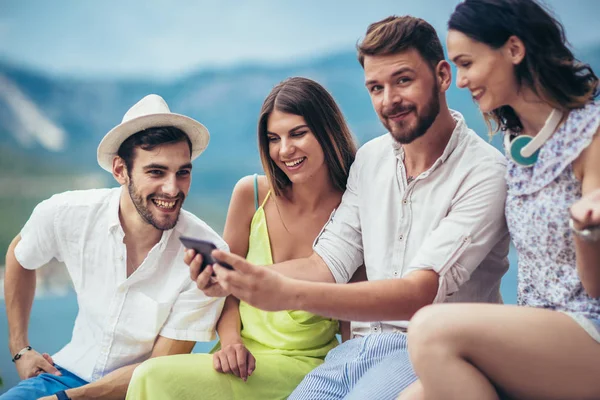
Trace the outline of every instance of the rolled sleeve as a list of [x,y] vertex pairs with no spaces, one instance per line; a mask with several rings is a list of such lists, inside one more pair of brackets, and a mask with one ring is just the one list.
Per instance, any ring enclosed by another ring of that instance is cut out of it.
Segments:
[[54,196],[38,204],[27,222],[20,232],[21,239],[15,248],[15,256],[20,265],[27,269],[34,270],[48,263],[51,259],[55,258],[60,261],[63,261],[56,236],[56,230],[55,223],[59,210],[61,204],[58,196]]
[[347,186],[340,205],[333,213],[321,232],[317,237],[313,245],[313,249],[323,260],[329,268],[337,283],[345,283],[349,281],[359,266],[363,264],[363,246],[359,210],[358,183],[358,163],[355,161],[350,170]]
[[196,287],[195,282],[189,282],[184,289],[179,295],[172,308],[168,318],[160,332],[160,335],[171,339],[189,341],[210,341],[216,338],[215,331],[215,327],[221,313],[224,303],[224,298],[214,298],[206,296]]
[[499,163],[496,168],[490,168],[485,171],[474,171],[466,178],[447,215],[422,243],[416,256],[412,259],[406,272],[427,269],[433,270],[439,274],[439,288],[434,302],[443,302],[447,296],[457,292],[461,285],[469,280],[475,269],[479,266],[495,245],[506,236],[507,232],[504,210],[507,189],[504,177],[505,166]]

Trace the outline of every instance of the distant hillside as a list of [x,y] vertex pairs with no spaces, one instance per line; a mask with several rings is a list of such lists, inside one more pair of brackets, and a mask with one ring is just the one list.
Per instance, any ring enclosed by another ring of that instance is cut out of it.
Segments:
[[[257,148],[256,123],[262,101],[274,85],[289,76],[303,76],[315,79],[326,87],[336,98],[360,144],[385,132],[376,116],[364,86],[363,72],[352,51],[283,67],[242,66],[225,69],[201,71],[170,82],[71,79],[47,76],[41,73],[22,69],[6,63],[0,63],[0,167],[4,173],[3,189],[11,180],[20,180],[19,187],[24,187],[23,176],[48,177],[53,176],[69,186],[69,176],[105,176],[105,180],[87,181],[112,185],[112,178],[97,166],[95,155],[97,145],[105,133],[119,122],[127,109],[147,93],[158,93],[165,98],[173,111],[191,116],[206,125],[212,134],[209,148],[196,163],[191,195],[186,207],[219,227],[222,226],[229,197],[234,184],[241,176],[261,171]],[[52,188],[61,191],[66,185],[33,185],[40,188],[38,199],[30,195],[22,202],[18,193],[9,200],[0,198],[0,219],[10,216],[15,224],[1,228],[9,237],[24,222],[36,201],[48,197]],[[450,107],[460,111],[474,130],[487,139],[487,129],[468,92],[452,86],[448,93]],[[600,71],[600,46],[582,53],[581,58]],[[6,237],[0,231],[0,248],[4,247]],[[497,137],[493,143],[497,146],[499,142]]]

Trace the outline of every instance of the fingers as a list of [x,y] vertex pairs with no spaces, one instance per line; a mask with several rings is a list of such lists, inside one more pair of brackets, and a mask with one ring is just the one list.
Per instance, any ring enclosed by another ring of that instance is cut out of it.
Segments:
[[42,355],[46,361],[47,361],[52,365],[54,365],[53,359],[51,357],[48,353],[43,353]]
[[209,265],[197,276],[195,280],[197,286],[200,290],[204,290],[210,287],[212,282],[211,281],[212,276],[213,272],[213,267]]
[[222,351],[218,351],[213,354],[213,365],[214,369],[218,372],[223,373],[223,371],[222,364],[220,359]]
[[234,267],[235,270],[244,273],[249,272],[255,267],[248,262],[243,258],[237,255],[227,252],[219,250],[213,250],[211,254],[215,260],[222,261],[229,264]]
[[37,366],[39,369],[45,372],[53,375],[60,376],[62,375],[58,369],[56,368],[51,364],[44,358],[43,358],[38,361]]
[[243,347],[236,349],[237,365],[239,372],[239,377],[245,381],[247,380],[248,375],[247,354],[250,354],[244,347]]
[[203,259],[201,254],[196,253],[194,249],[189,249],[185,251],[184,262],[189,265],[190,269],[190,278],[195,281],[197,280],[201,272],[201,268]]
[[226,354],[227,360],[232,373],[238,377],[240,377],[240,373],[239,368],[237,361],[237,358],[235,349],[231,349],[234,351],[227,351]]
[[222,373],[229,374],[227,373],[232,373],[232,369],[229,363],[228,358],[225,352],[226,351],[221,350],[213,354],[213,365],[216,371]]
[[189,267],[190,265],[192,260],[196,254],[196,251],[193,249],[186,249],[184,255],[184,261]]
[[247,375],[250,376],[251,376],[254,371],[256,367],[256,361],[254,356],[249,352],[247,357],[248,359]]

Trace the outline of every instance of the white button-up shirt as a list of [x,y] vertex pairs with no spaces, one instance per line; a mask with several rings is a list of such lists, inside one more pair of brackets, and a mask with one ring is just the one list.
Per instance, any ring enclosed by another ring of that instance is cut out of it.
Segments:
[[127,256],[123,232],[119,219],[119,201],[121,188],[66,192],[56,195],[38,205],[21,232],[21,240],[15,248],[15,257],[24,268],[37,269],[54,258],[65,263],[74,285],[79,306],[71,341],[52,357],[57,364],[88,381],[94,381],[123,366],[143,361],[149,357],[158,335],[172,339],[190,341],[209,341],[215,338],[214,329],[223,305],[223,298],[207,298],[189,278],[189,268],[183,263],[184,249],[178,238],[183,235],[213,241],[221,249],[228,249],[226,243],[205,223],[190,213],[182,210],[175,228],[163,232],[161,240],[150,251],[145,259],[135,272],[127,277]]
[[[439,289],[434,302],[453,301],[502,302],[499,288],[501,278],[508,268],[509,238],[504,215],[506,192],[505,174],[506,161],[503,155],[469,129],[459,113],[451,112],[457,124],[441,157],[426,171],[407,184],[403,148],[388,134],[370,141],[359,150],[350,171],[346,190],[340,205],[315,242],[314,249],[326,263],[338,283],[346,283],[364,262],[369,280],[402,278],[412,271],[426,269],[439,273]],[[361,334],[397,331],[408,326],[408,321],[353,323],[353,334]]]

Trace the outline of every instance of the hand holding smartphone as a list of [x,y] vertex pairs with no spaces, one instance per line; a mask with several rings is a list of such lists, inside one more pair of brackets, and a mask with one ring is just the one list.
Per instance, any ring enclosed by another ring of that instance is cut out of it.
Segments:
[[203,259],[200,271],[201,273],[208,265],[217,264],[231,270],[235,269],[232,266],[225,262],[214,259],[211,254],[213,250],[217,248],[215,244],[208,241],[181,236],[180,240],[186,248],[195,250],[197,253],[201,254]]

